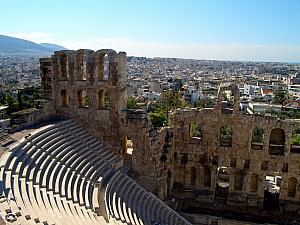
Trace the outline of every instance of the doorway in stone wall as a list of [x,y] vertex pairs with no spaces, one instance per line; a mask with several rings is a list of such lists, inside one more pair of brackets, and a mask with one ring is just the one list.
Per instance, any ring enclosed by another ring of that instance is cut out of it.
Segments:
[[226,199],[228,198],[229,186],[229,178],[230,174],[228,168],[223,166],[222,166],[218,168],[217,173],[217,179],[215,193],[215,198],[221,198]]
[[132,160],[133,148],[133,144],[132,139],[130,139],[127,135],[125,139],[125,143],[124,160],[124,167],[128,168],[129,169],[131,168],[132,164]]
[[279,174],[279,172],[273,172],[275,173],[270,173],[265,176],[264,194],[263,207],[264,209],[269,210],[279,209],[279,201],[280,189],[282,178]]

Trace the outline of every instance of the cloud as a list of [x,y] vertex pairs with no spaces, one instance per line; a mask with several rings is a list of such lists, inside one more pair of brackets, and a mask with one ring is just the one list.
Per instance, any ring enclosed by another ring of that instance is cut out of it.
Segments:
[[62,41],[58,43],[71,49],[85,48],[97,50],[103,48],[111,48],[120,51],[125,51],[128,55],[154,57],[170,57],[187,58],[206,59],[229,60],[238,60],[261,61],[277,61],[296,62],[300,62],[300,46],[284,45],[264,45],[250,44],[236,43],[214,44],[184,43],[170,43],[148,42],[142,42],[129,39],[119,38],[104,39],[100,38],[98,39],[88,39],[71,41]]
[[57,44],[61,45],[69,49],[79,49],[83,48],[96,50],[106,48],[114,49],[117,51],[123,51],[127,52],[127,55],[153,57],[169,57],[188,58],[205,59],[228,60],[268,61],[300,62],[300,46],[286,45],[263,45],[243,43],[204,44],[198,43],[173,43],[149,42],[141,41],[125,38],[95,38],[75,39],[65,40],[58,37],[54,34],[50,34],[35,32],[30,33],[11,33],[7,35],[26,39],[38,43],[45,42]]

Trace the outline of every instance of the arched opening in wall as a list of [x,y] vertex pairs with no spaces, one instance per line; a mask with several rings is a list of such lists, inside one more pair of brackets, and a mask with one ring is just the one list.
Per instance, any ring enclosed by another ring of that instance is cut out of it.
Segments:
[[243,171],[236,171],[234,174],[234,190],[237,191],[242,191],[243,183],[244,178]]
[[109,59],[108,54],[105,54],[103,58],[103,80],[108,80],[109,78],[110,70]]
[[62,91],[61,89],[60,96],[61,102],[61,106],[65,107],[69,105],[68,102],[68,96],[67,91],[68,90],[64,89]]
[[300,154],[300,130],[294,130],[292,134],[291,147],[290,153],[291,151],[291,153],[295,153]]
[[191,167],[191,170],[190,173],[191,171],[190,175],[191,173],[190,177],[191,175],[190,180],[190,185],[195,185],[196,183],[196,167]]
[[104,109],[105,107],[105,97],[104,99],[105,95],[105,92],[102,88],[100,91],[99,89],[98,96],[98,105],[99,109]]
[[190,138],[201,140],[202,138],[202,133],[201,126],[196,122],[191,122],[189,128],[190,132],[189,130],[190,134]]
[[285,133],[282,129],[278,128],[276,128],[272,130],[271,131],[269,145],[269,154],[274,155],[284,155],[284,151],[285,137]]
[[264,195],[263,205],[264,209],[270,210],[275,209],[279,209],[279,201],[280,189],[282,178],[283,177],[279,176],[279,172],[269,173],[265,178]]
[[290,197],[295,197],[296,195],[297,179],[293,177],[290,177],[288,180],[288,191],[287,196]]
[[252,137],[251,148],[254,150],[261,150],[263,149],[264,135],[264,130],[262,128],[256,127],[253,130]]
[[215,193],[215,197],[218,198],[228,198],[229,186],[229,178],[230,174],[228,168],[222,166],[217,169],[217,179]]
[[129,170],[132,166],[132,160],[133,148],[133,144],[132,140],[128,137],[125,137],[125,143],[124,158],[123,165],[125,168],[129,168]]
[[172,183],[171,178],[172,180],[172,173],[170,169],[169,169],[167,173],[167,178],[166,182],[167,184],[167,195],[168,195],[172,187],[171,181]]
[[104,94],[104,107],[105,109],[109,109],[110,107],[110,99],[109,95],[107,91],[105,91]]
[[77,98],[78,108],[88,108],[90,103],[89,100],[88,96],[86,91],[82,90],[79,90],[77,93]]
[[67,56],[66,54],[62,54],[60,57],[59,64],[60,62],[60,66],[61,78],[63,80],[67,80],[68,78],[67,63]]
[[225,90],[222,94],[222,113],[227,114],[232,114],[233,112],[234,102],[235,104],[234,99],[234,97],[231,90]]
[[232,132],[233,134],[232,130],[231,126],[230,126],[226,124],[222,126],[220,130],[220,146],[225,147],[231,147],[232,145]]
[[128,137],[126,137],[126,153],[132,155],[133,149],[133,144],[132,140]]
[[211,185],[211,170],[208,166],[204,166],[203,168],[204,172],[204,187],[210,187]]
[[256,193],[258,188],[258,175],[254,173],[251,175],[250,186],[250,192]]
[[77,80],[84,80],[84,74],[83,76],[84,66],[84,52],[82,50],[78,50],[80,51],[77,51],[76,56],[76,66],[77,76]]
[[82,79],[80,79],[84,81],[87,80],[87,72],[88,74],[87,67],[87,60],[88,58],[86,53],[84,53],[83,58],[83,68]]

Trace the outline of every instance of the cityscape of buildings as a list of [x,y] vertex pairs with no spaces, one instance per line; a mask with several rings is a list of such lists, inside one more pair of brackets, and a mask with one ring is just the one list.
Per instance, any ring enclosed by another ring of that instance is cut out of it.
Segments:
[[[166,58],[128,57],[128,96],[132,96],[136,98],[138,102],[146,103],[159,100],[164,92],[170,90],[174,92],[180,92],[183,99],[193,107],[199,107],[199,102],[208,101],[215,102],[220,83],[229,82],[233,82],[237,84],[240,90],[241,102],[241,107],[249,113],[263,113],[267,110],[281,110],[281,106],[271,104],[276,92],[281,91],[285,92],[289,101],[286,101],[286,106],[297,109],[300,96],[300,64],[294,64],[270,62],[240,62],[190,59]],[[0,57],[0,74],[1,92],[9,94],[16,98],[18,91],[28,87],[39,87],[41,81],[39,69],[38,57],[20,56],[7,56],[5,57]]]

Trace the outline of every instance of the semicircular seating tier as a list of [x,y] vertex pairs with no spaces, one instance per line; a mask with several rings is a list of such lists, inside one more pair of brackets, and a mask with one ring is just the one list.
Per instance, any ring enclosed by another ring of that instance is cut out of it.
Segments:
[[122,171],[117,171],[110,180],[106,188],[105,196],[105,200],[106,210],[110,218],[113,218],[116,224],[153,225],[192,225],[188,221],[178,214],[152,193],[147,191],[127,175],[121,172]]
[[0,213],[3,218],[14,215],[16,220],[10,222],[14,224],[27,225],[31,224],[58,225],[80,225],[129,224],[146,225],[158,224],[179,225],[190,224],[174,211],[167,206],[154,195],[145,190],[127,175],[121,172],[127,170],[120,169],[121,159],[106,146],[95,138],[84,128],[74,121],[70,119],[45,126],[36,131],[19,144],[3,154],[1,158],[0,185],[1,196],[0,201]]

